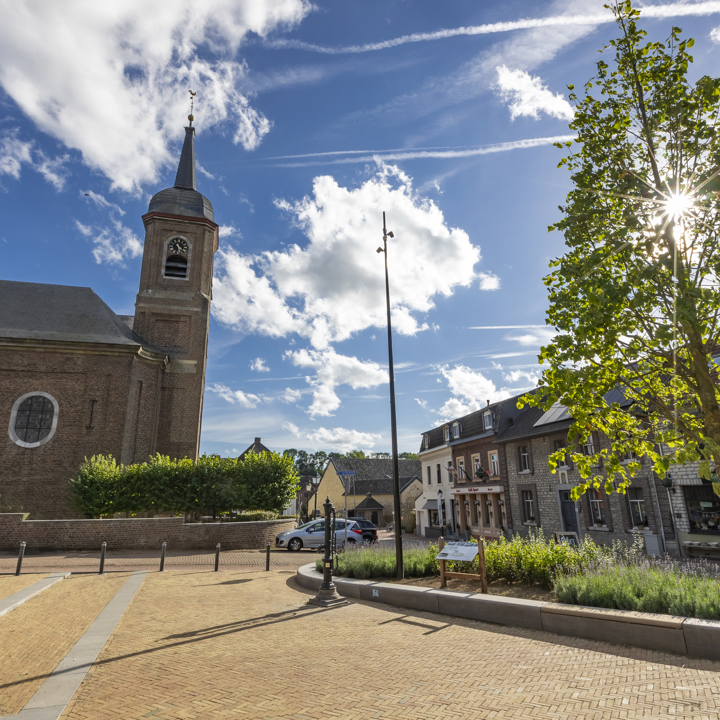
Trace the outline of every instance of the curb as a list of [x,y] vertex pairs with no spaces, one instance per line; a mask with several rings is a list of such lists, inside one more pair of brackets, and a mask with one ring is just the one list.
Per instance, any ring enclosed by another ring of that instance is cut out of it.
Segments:
[[[712,660],[720,660],[720,622],[674,616],[551,603],[488,595],[431,589],[365,580],[336,577],[333,581],[340,595],[400,607],[508,626],[541,630],[565,636],[588,639]],[[318,590],[323,580],[313,563],[297,568],[297,581],[303,588]]]
[[0,617],[3,616],[50,587],[61,580],[71,576],[71,572],[55,572],[18,591],[7,597],[0,600]]

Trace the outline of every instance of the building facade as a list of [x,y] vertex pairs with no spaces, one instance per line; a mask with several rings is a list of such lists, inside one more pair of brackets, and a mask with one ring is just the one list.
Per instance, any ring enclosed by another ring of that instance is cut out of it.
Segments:
[[133,316],[118,316],[89,288],[0,281],[0,416],[8,429],[0,446],[0,511],[24,511],[36,519],[76,516],[70,501],[69,482],[87,456],[109,453],[122,463],[142,462],[154,453],[196,459],[200,438],[214,259],[220,241],[211,203],[196,190],[194,131],[191,121],[186,133],[174,186],[154,195],[143,218],[145,238],[139,287]]

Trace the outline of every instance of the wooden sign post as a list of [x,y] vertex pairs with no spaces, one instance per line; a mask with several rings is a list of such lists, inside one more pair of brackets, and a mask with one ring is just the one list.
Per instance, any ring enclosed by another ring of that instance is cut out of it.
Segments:
[[[486,569],[484,547],[484,540],[480,538],[477,545],[478,565],[478,574],[454,572],[447,572],[445,568],[446,559],[439,559],[440,567],[441,588],[446,588],[447,582],[447,578],[468,578],[481,581],[481,593],[487,593],[487,584]],[[444,537],[440,537],[438,543],[439,551],[442,551],[445,547]],[[467,560],[472,560],[472,557]]]

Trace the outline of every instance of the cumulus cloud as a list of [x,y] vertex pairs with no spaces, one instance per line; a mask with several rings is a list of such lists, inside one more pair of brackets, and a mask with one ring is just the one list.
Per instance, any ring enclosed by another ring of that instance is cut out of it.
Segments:
[[333,348],[320,351],[304,349],[296,351],[286,351],[285,358],[290,360],[295,366],[315,370],[315,375],[305,378],[313,389],[313,400],[308,410],[311,416],[330,416],[340,405],[340,399],[334,389],[341,385],[347,385],[354,389],[375,387],[388,382],[388,376],[386,370],[376,363],[369,361],[362,361],[357,358],[337,354]]
[[368,449],[374,447],[377,441],[381,439],[381,435],[342,428],[327,428],[321,427],[316,430],[309,432],[301,430],[298,426],[286,421],[282,427],[296,437],[308,444],[314,449],[320,448],[342,452],[346,452],[356,449]]
[[500,289],[500,278],[493,273],[487,272],[479,272],[478,276],[480,280],[479,286],[481,291],[492,291]]
[[290,404],[299,402],[302,396],[302,392],[300,390],[287,387],[280,395],[280,401]]
[[497,88],[501,99],[509,105],[512,119],[522,116],[528,116],[539,120],[540,112],[564,120],[572,120],[574,112],[570,104],[560,93],[554,94],[545,86],[540,77],[534,77],[522,70],[512,70],[503,65],[497,68],[498,77]]
[[200,132],[217,125],[231,126],[234,141],[249,151],[257,147],[270,128],[270,121],[250,105],[249,97],[242,90],[248,72],[246,64],[236,57],[239,46],[250,32],[264,37],[276,29],[297,25],[313,7],[308,0],[183,0],[149,3],[139,0],[111,3],[68,0],[62,3],[5,3],[0,31],[0,85],[40,129],[81,153],[85,164],[105,174],[116,188],[131,191],[148,182],[157,183],[159,172],[176,158],[169,145],[182,139],[183,131],[179,119],[188,114],[188,87],[199,92],[195,114]]
[[252,409],[262,402],[263,398],[258,395],[243,392],[239,390],[234,391],[224,384],[217,383],[212,385],[208,385],[207,389],[215,393],[227,401],[232,404],[238,404],[245,408]]
[[221,225],[219,228],[219,234],[221,238],[234,237],[232,236],[242,237],[241,233],[235,226],[231,225]]
[[720,26],[717,27],[711,30],[710,34],[710,38],[714,45],[715,44],[720,44]]
[[76,220],[76,226],[82,235],[91,240],[94,245],[92,252],[97,264],[112,264],[123,265],[125,259],[141,256],[143,244],[131,229],[123,225],[120,221],[112,220],[110,225],[102,226],[88,226]]
[[269,372],[270,368],[266,364],[265,359],[258,357],[249,365],[251,369],[257,372]]
[[370,327],[386,327],[386,318],[383,257],[376,254],[374,238],[381,238],[382,208],[387,212],[388,226],[397,230],[395,238],[389,242],[389,263],[392,280],[393,328],[403,335],[414,335],[428,328],[422,316],[433,308],[436,297],[449,297],[457,286],[470,286],[478,277],[473,269],[480,259],[480,251],[462,229],[448,227],[442,212],[433,201],[419,196],[413,189],[411,179],[396,167],[380,163],[376,174],[354,189],[342,187],[329,175],[314,178],[313,196],[294,202],[276,201],[308,238],[308,244],[254,256],[243,255],[232,248],[220,249],[213,291],[213,314],[217,320],[242,332],[256,332],[279,338],[295,333],[308,338],[318,350]]
[[23,164],[30,167],[39,173],[59,191],[63,189],[67,178],[68,172],[65,166],[69,159],[67,154],[54,158],[47,157],[43,152],[36,148],[34,141],[25,141],[18,138],[18,128],[6,130],[0,138],[0,176],[9,175],[16,180],[20,178]]
[[447,382],[448,388],[454,397],[446,401],[439,411],[440,415],[445,418],[452,418],[462,416],[485,407],[488,400],[493,403],[511,396],[512,392],[506,389],[498,389],[494,382],[479,372],[462,365],[457,365],[452,368],[446,365],[438,368],[441,374]]

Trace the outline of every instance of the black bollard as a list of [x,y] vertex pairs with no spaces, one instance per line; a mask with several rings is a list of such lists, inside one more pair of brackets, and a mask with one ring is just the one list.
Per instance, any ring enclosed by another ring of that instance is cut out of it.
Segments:
[[266,571],[270,571],[270,559],[271,543],[267,541],[266,554]]
[[101,548],[101,552],[99,572],[98,574],[104,574],[104,568],[106,552],[106,546],[107,546],[106,542],[103,542]]
[[221,546],[219,542],[216,546],[215,561],[215,567],[214,569],[216,573],[219,569],[219,565],[220,553]]
[[24,556],[26,545],[26,541],[21,541],[20,545],[17,564],[15,575],[18,576],[21,574],[22,564]]
[[161,553],[160,566],[160,572],[164,572],[164,568],[166,551],[166,542],[163,542],[162,545]]

